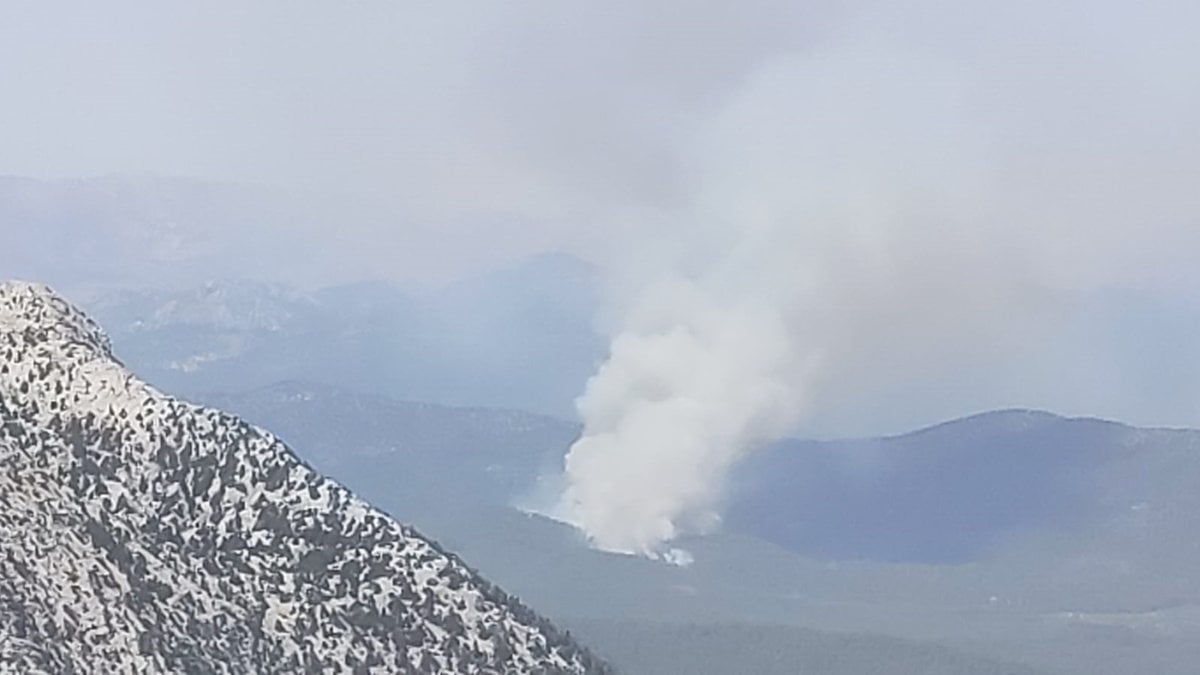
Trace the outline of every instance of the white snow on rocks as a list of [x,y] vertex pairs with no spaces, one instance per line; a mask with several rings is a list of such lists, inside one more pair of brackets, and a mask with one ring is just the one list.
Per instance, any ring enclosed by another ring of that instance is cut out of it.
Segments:
[[0,670],[11,672],[105,672],[602,673],[608,670],[569,638],[426,539],[306,467],[276,438],[230,415],[170,398],[137,379],[114,358],[108,339],[96,324],[44,285],[12,282],[0,285]]

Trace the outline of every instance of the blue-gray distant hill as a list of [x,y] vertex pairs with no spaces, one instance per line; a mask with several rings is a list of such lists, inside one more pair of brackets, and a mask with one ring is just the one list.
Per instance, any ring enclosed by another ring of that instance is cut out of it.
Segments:
[[427,291],[413,291],[385,282],[363,283],[306,291],[283,285],[251,281],[216,282],[170,290],[139,287],[99,292],[82,304],[109,329],[130,365],[161,386],[180,392],[241,391],[292,379],[322,382],[352,390],[380,393],[400,398],[450,404],[517,408],[570,416],[572,401],[604,354],[605,342],[592,328],[596,288],[593,269],[581,261],[566,255],[550,254],[530,259],[517,266]]
[[752,455],[736,470],[726,525],[796,551],[820,558],[959,563],[977,559],[1003,538],[1030,532],[1067,532],[1117,517],[1151,498],[1129,495],[1129,503],[1114,503],[1113,486],[1105,484],[1105,471],[1125,460],[1152,455],[1195,438],[1197,434],[1139,430],[1121,424],[1095,419],[1067,419],[1040,411],[1012,410],[985,413],[895,437],[821,442],[789,439]]

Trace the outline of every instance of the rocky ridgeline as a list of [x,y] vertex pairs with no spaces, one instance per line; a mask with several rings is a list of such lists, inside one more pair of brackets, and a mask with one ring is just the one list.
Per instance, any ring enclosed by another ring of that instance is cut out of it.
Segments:
[[141,382],[114,358],[107,338],[95,323],[43,285],[9,283],[0,285],[0,669],[13,672],[400,673],[606,673],[608,669],[562,633],[425,538],[303,465],[278,439],[227,414],[178,401]]

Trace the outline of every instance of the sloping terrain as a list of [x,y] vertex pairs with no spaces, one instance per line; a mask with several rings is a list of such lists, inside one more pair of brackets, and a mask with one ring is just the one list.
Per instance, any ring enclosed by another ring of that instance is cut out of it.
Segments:
[[[1188,674],[1200,652],[1197,546],[1200,536],[1200,433],[1189,430],[1148,430],[1092,419],[1072,419],[1027,410],[988,413],[896,437],[845,441],[788,441],[762,450],[739,469],[732,484],[725,532],[681,543],[697,558],[686,568],[589,550],[569,527],[510,508],[562,454],[578,429],[572,424],[510,411],[453,408],[395,401],[296,382],[247,393],[207,398],[278,430],[297,451],[383,508],[406,515],[424,531],[483,565],[496,580],[582,633],[605,657],[635,673],[655,673],[679,637],[712,659],[756,659],[765,648],[788,653],[793,627],[859,634],[881,670],[920,666],[922,655],[944,655],[950,665],[980,654],[978,665],[1024,672],[1014,659],[1051,673],[1121,673],[1151,662],[1154,672]],[[828,650],[815,646],[814,659],[848,643],[841,635],[828,635]],[[747,625],[784,642],[742,640]],[[913,642],[894,648],[870,635],[889,635]],[[450,509],[436,495],[443,494],[465,495]]]
[[347,672],[578,673],[608,671],[571,639],[410,528],[375,509],[296,459],[278,439],[227,414],[178,401],[143,383],[113,358],[108,340],[94,323],[44,286],[10,282],[0,288],[0,667],[11,672]]
[[556,418],[505,409],[452,407],[426,403],[397,401],[383,396],[360,393],[309,382],[292,381],[237,394],[209,394],[198,397],[203,404],[235,412],[258,425],[274,430],[293,448],[293,438],[302,445],[305,459],[316,464],[328,475],[351,478],[365,489],[412,501],[417,499],[439,501],[453,495],[456,504],[506,504],[529,490],[539,475],[560,471],[562,452],[578,435],[578,427]]
[[977,657],[937,645],[872,635],[841,635],[779,625],[666,623],[639,621],[580,621],[571,628],[609,656],[617,666],[655,675],[729,675],[743,673],[759,675],[972,675],[1044,675],[1038,671],[999,660]]

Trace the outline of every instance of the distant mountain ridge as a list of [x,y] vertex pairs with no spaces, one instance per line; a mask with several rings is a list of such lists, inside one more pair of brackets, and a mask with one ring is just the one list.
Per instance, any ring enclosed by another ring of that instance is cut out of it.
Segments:
[[[734,473],[727,525],[793,550],[823,558],[963,563],[980,557],[1003,538],[1035,531],[1078,531],[1118,516],[1120,507],[1107,501],[1114,491],[1100,487],[1111,467],[1127,458],[1152,455],[1179,443],[1179,438],[1200,437],[1196,431],[1139,429],[1115,422],[1091,418],[1068,418],[1041,411],[1014,409],[976,414],[900,435],[878,438],[825,441],[788,440],[751,455]],[[1181,471],[1196,472],[1200,467],[1200,455],[1179,458]]]
[[571,414],[571,402],[604,353],[605,343],[592,326],[598,283],[590,266],[568,255],[541,255],[510,268],[434,289],[417,291],[378,281],[302,291],[286,285],[248,281],[215,282],[180,289],[132,288],[93,293],[83,306],[103,323],[137,371],[149,380],[183,394],[247,390],[296,379],[328,383],[346,389],[455,405],[511,407],[564,416]]
[[[249,258],[255,260],[257,269],[281,272],[286,258],[275,254],[277,239],[248,223],[289,222],[302,224],[305,210],[269,190],[228,183],[163,176],[109,176],[80,178],[40,179],[0,175],[0,227],[4,227],[5,245],[0,251],[0,267],[19,277],[47,280],[68,288],[84,281],[117,286],[158,282],[165,278],[193,282],[243,271]],[[301,255],[312,248],[298,237],[288,244],[292,255]]]
[[[726,496],[724,530],[753,536],[818,559],[960,564],[989,555],[1004,541],[1032,534],[1071,534],[1125,520],[1131,508],[1143,503],[1180,503],[1189,494],[1182,488],[1156,495],[1154,485],[1134,485],[1138,461],[1172,462],[1171,476],[1200,476],[1200,453],[1187,450],[1200,442],[1200,432],[1184,429],[1142,429],[1107,420],[1063,417],[1042,410],[1014,409],[981,413],[889,437],[818,441],[789,438],[751,453],[733,472]],[[464,502],[505,506],[551,491],[564,454],[581,429],[567,420],[502,409],[446,407],[351,392],[321,384],[292,381],[248,392],[204,395],[199,399],[236,411],[283,434],[302,454],[369,494],[397,503],[447,491],[463,495]],[[445,467],[462,479],[444,485]],[[1180,515],[1171,527],[1188,527]],[[1113,472],[1128,463],[1124,478]]]
[[42,285],[9,283],[0,285],[0,527],[0,669],[9,672],[452,672],[605,673],[608,669],[568,637],[412,529],[388,517],[302,463],[274,437],[227,414],[175,400],[144,384],[112,357],[110,341],[93,321]]
[[285,440],[296,439],[307,458],[334,476],[346,476],[362,486],[403,501],[438,500],[451,496],[460,504],[508,504],[528,494],[540,478],[560,471],[563,452],[578,435],[578,425],[548,416],[507,409],[446,406],[428,403],[399,401],[385,396],[350,391],[311,382],[291,381],[240,393],[207,394],[198,396],[200,403],[234,411],[264,427],[278,429]]

